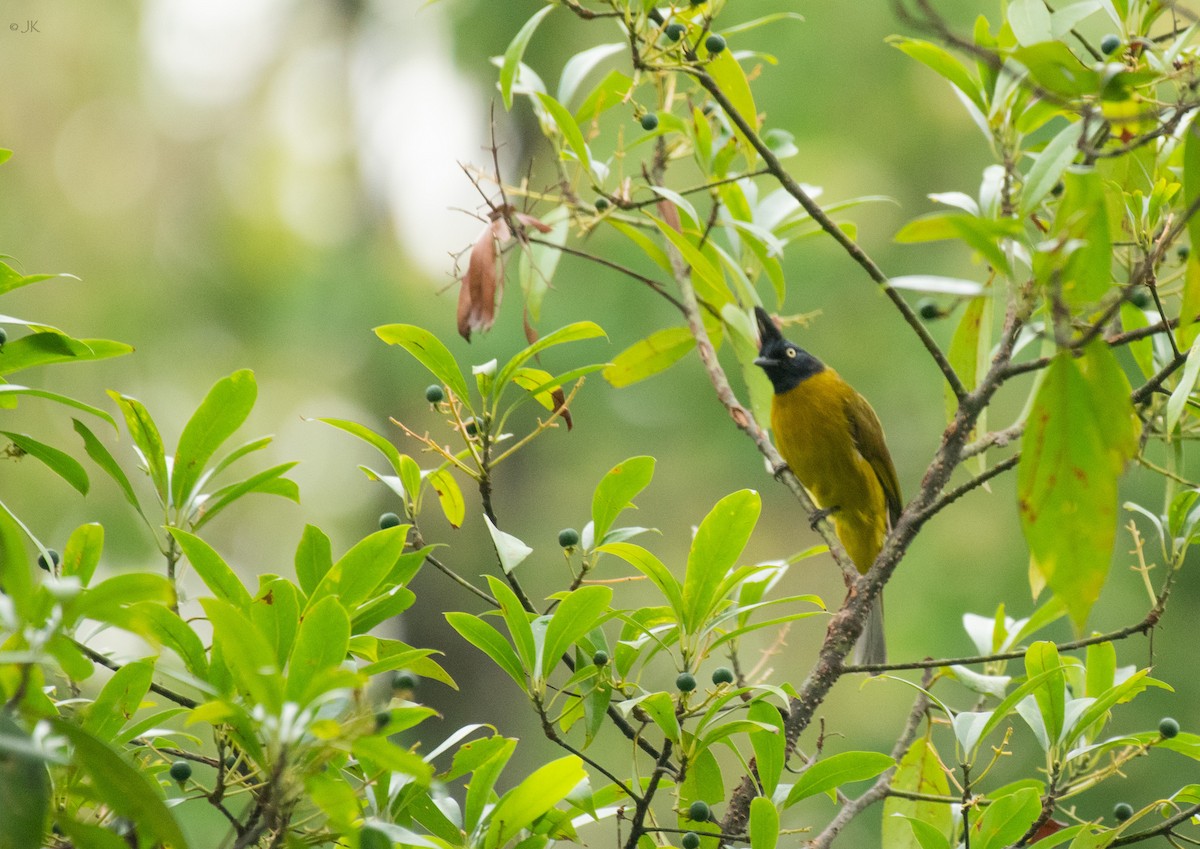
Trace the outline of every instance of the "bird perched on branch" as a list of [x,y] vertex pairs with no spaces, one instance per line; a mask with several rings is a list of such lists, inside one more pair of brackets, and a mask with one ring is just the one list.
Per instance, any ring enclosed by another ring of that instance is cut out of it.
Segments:
[[[754,362],[763,369],[775,389],[771,407],[771,424],[777,449],[818,506],[813,525],[828,515],[843,546],[860,573],[868,571],[882,547],[885,536],[901,512],[901,496],[896,471],[885,441],[881,423],[869,403],[832,369],[808,352],[784,338],[766,310],[755,308],[761,342],[759,356]],[[887,662],[881,597],[876,599],[857,646],[856,661],[864,665]]]

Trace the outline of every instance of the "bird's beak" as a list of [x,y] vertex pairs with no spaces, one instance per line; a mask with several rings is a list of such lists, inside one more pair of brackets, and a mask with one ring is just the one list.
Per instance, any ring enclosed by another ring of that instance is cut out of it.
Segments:
[[763,356],[759,356],[753,362],[754,364],[762,368],[767,368],[780,365],[781,361],[777,359]]
[[760,339],[760,350],[768,340],[783,338],[782,334],[769,314],[761,307],[755,307],[755,313]]

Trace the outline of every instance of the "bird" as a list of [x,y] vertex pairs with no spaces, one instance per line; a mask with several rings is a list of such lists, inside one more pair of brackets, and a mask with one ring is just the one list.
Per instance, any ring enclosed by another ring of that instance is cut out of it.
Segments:
[[[835,371],[809,352],[784,338],[771,316],[761,307],[754,308],[760,336],[760,351],[753,363],[763,369],[773,388],[770,418],[775,444],[785,462],[810,494],[818,509],[811,519],[814,527],[824,517],[830,517],[837,536],[859,573],[867,572],[881,549],[887,533],[899,517],[902,508],[901,489],[880,420],[868,401]],[[857,664],[886,664],[882,596],[876,598],[856,647]]]

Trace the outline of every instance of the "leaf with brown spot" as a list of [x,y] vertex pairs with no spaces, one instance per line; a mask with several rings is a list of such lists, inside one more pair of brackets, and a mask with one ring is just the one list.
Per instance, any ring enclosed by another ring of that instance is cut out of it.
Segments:
[[467,269],[462,279],[457,310],[457,325],[460,335],[470,342],[471,332],[484,332],[492,327],[503,291],[503,264],[499,247],[512,236],[505,218],[498,216],[484,228],[471,251]]
[[1107,578],[1115,540],[1119,478],[1127,461],[1136,454],[1138,431],[1131,402],[1129,383],[1110,348],[1099,340],[1089,345],[1080,359],[1064,351],[1053,360],[1036,395],[1023,441],[1018,476],[1018,502],[1021,525],[1031,553],[1031,583],[1036,591],[1043,582],[1064,602],[1076,626],[1081,629]]

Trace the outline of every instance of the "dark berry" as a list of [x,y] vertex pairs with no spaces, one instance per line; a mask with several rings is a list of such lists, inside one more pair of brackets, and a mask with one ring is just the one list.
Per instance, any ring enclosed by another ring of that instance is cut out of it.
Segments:
[[1181,244],[1176,249],[1176,255],[1181,262],[1186,262],[1190,254],[1190,247],[1186,244]]
[[1130,302],[1135,306],[1141,309],[1145,309],[1149,307],[1152,301],[1149,293],[1145,288],[1139,287],[1133,291],[1130,297]]
[[225,769],[229,770],[233,769],[236,765],[238,761],[237,755],[233,754],[227,754],[224,760]]
[[418,686],[419,680],[418,676],[411,672],[406,670],[397,672],[392,681],[392,687],[396,690],[405,690],[409,691],[413,690]]
[[463,424],[465,432],[468,437],[472,437],[476,435],[478,431],[478,421],[476,418],[472,417],[465,420]]
[[641,127],[648,132],[654,131],[658,127],[659,123],[658,117],[655,113],[649,112],[641,116],[640,123]]
[[708,822],[711,816],[711,812],[707,803],[701,800],[698,800],[691,803],[688,812],[688,818],[693,821],[700,822]]
[[705,41],[705,47],[710,55],[717,55],[726,49],[726,40],[721,36],[715,33],[708,36]]
[[380,529],[387,529],[395,527],[401,524],[400,516],[393,512],[384,512],[379,518],[378,522]]
[[1114,818],[1119,822],[1123,822],[1131,818],[1134,812],[1132,806],[1124,801],[1115,805],[1113,811]]
[[731,684],[734,680],[734,675],[731,669],[727,667],[718,667],[712,674],[712,680],[713,684],[719,686],[725,684]]
[[1063,181],[1059,181],[1052,187],[1051,192],[1052,196],[1057,197],[1061,196],[1065,189],[1065,185]]
[[1115,34],[1108,34],[1103,37],[1100,43],[1100,49],[1106,55],[1114,53],[1121,46],[1121,40],[1119,36]]
[[925,320],[934,320],[940,318],[943,314],[941,309],[933,299],[929,298],[922,298],[917,303],[917,310],[921,318]]
[[391,723],[391,714],[387,711],[382,711],[375,714],[374,720],[376,733],[381,732]]
[[664,31],[667,38],[675,43],[680,40],[687,29],[683,24],[677,23],[672,23],[667,26]]
[[6,343],[8,338],[7,331],[2,327],[0,327],[0,348]]
[[561,548],[571,548],[577,545],[580,541],[580,535],[574,528],[565,528],[558,533],[558,542]]
[[695,678],[690,672],[683,672],[678,675],[675,683],[678,690],[685,693],[695,690],[697,683]]
[[594,653],[592,660],[593,664],[598,667],[602,667],[608,664],[609,660],[609,656],[607,652],[600,650]]
[[425,391],[425,396],[427,401],[432,404],[436,404],[444,400],[444,392],[442,387],[436,383],[427,387]]
[[1162,737],[1166,739],[1171,739],[1177,736],[1180,730],[1180,725],[1174,718],[1166,717],[1161,720],[1158,727],[1159,732]]
[[694,832],[686,832],[681,839],[681,846],[685,849],[698,849],[700,842],[700,838],[698,834]]
[[610,205],[610,202],[608,198],[601,196],[596,199],[594,205],[596,210],[602,212],[608,209]]
[[177,760],[172,763],[169,772],[171,778],[180,783],[186,782],[192,776],[193,770],[192,766],[187,760]]
[[49,572],[60,564],[61,560],[60,553],[53,549],[47,549],[44,554],[39,554],[37,561],[38,566],[45,571]]

